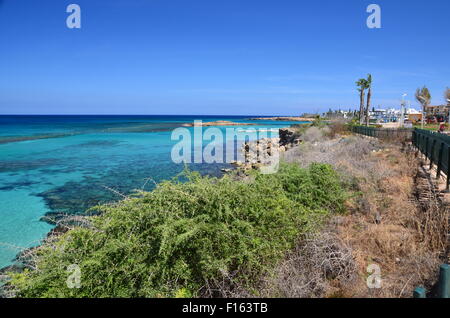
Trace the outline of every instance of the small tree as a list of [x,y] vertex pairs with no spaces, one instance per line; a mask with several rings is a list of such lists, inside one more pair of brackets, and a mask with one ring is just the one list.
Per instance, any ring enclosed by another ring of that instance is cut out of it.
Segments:
[[357,87],[358,85],[358,90],[360,94],[360,101],[359,120],[360,124],[362,125],[364,121],[363,122],[364,114],[364,106],[365,94],[365,90],[367,86],[367,80],[365,79],[359,79],[356,83]]
[[448,106],[449,105],[450,107],[450,88],[447,87],[444,93],[444,98]]
[[421,126],[423,130],[424,125],[425,115],[425,110],[428,105],[429,107],[429,105],[431,101],[431,95],[427,87],[425,86],[422,88],[418,88],[416,91],[416,92],[415,96],[417,100],[422,106],[422,121]]

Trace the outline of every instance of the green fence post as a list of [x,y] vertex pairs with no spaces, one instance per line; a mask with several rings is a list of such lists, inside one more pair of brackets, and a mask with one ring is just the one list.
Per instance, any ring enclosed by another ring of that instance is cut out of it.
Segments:
[[416,150],[415,157],[417,158],[419,156],[420,150],[420,135],[416,132],[418,131],[414,131],[415,139],[415,146]]
[[442,160],[444,144],[442,141],[440,147],[439,151],[437,167],[437,172],[436,179],[439,179],[441,175],[442,167]]
[[433,166],[433,160],[435,159],[434,157],[434,153],[436,141],[436,139],[433,139],[433,140],[430,153],[430,167],[429,169],[431,170]]
[[426,290],[422,287],[418,287],[414,290],[413,295],[413,297],[416,298],[426,298]]
[[446,264],[444,264],[440,266],[439,286],[438,289],[438,297],[441,298],[450,298],[450,265]]
[[447,149],[447,171],[445,171],[447,177],[446,188],[446,192],[449,192],[450,188],[450,146],[448,146]]
[[421,135],[420,147],[421,157],[421,159],[424,155],[424,150],[425,140],[425,136],[423,135]]
[[421,151],[423,157],[425,153],[425,135],[422,135],[421,140]]

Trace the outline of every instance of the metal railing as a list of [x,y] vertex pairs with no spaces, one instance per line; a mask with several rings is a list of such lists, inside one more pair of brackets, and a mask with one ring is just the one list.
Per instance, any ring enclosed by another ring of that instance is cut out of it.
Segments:
[[[444,264],[440,266],[440,268],[439,279],[437,283],[437,293],[435,296],[438,298],[450,298],[450,265],[446,264]],[[417,287],[413,292],[413,297],[416,298],[427,298],[427,292],[425,288],[423,287]]]
[[[434,164],[437,167],[436,178],[440,178],[443,172],[446,176],[446,191],[450,191],[450,136],[426,130],[418,129],[387,129],[359,126],[352,126],[351,131],[355,133],[378,138],[392,140],[403,140],[401,141],[411,140],[413,146],[429,160],[430,171]],[[444,263],[440,268],[440,272],[439,279],[437,283],[437,294],[429,296],[441,298],[450,298],[450,265]],[[427,291],[422,287],[417,287],[413,293],[413,297],[418,298],[427,298]]]
[[[426,130],[418,129],[414,129],[412,137],[412,145],[429,160],[430,167],[430,171],[434,164],[437,168],[436,178],[440,178],[442,172],[446,175],[446,191],[448,192],[450,188],[450,178],[449,174],[450,164],[450,136]],[[450,267],[447,263],[440,267],[440,272],[438,284],[438,290],[437,297],[442,298],[450,298]],[[423,287],[419,287],[414,290],[414,298],[426,298],[426,291]]]
[[420,129],[416,129],[413,131],[412,142],[413,146],[425,156],[430,162],[430,169],[433,165],[437,165],[437,173],[436,178],[440,178],[442,172],[447,176],[446,186],[447,192],[450,188],[450,178],[449,174],[450,162],[450,136],[444,134],[440,134],[436,132],[429,131]]
[[353,126],[349,129],[355,133],[371,137],[388,140],[411,140],[412,136],[413,130],[408,128],[396,128],[398,129],[390,128],[381,128],[361,126]]

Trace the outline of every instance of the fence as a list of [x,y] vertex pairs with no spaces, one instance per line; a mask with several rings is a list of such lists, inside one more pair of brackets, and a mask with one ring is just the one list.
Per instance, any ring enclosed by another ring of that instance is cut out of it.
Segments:
[[[440,178],[442,171],[446,176],[446,190],[449,191],[450,187],[450,177],[449,173],[450,163],[450,136],[420,129],[414,129],[412,137],[412,145],[425,156],[430,162],[430,170],[434,164],[437,168],[437,173],[436,178]],[[440,274],[438,284],[438,297],[443,298],[450,298],[450,266],[447,264],[443,264],[440,269]],[[414,298],[426,298],[426,290],[422,287],[417,287],[414,292]]]
[[[450,298],[450,265],[446,264],[442,264],[440,268],[439,278],[437,288],[437,295],[435,295],[439,298]],[[427,293],[424,287],[418,287],[414,290],[413,294],[413,298],[427,298]]]
[[450,177],[449,173],[450,167],[450,136],[426,130],[418,129],[417,128],[413,130],[405,128],[397,129],[388,129],[359,126],[351,126],[351,131],[355,133],[377,138],[392,140],[412,140],[412,145],[426,157],[430,162],[430,169],[433,165],[437,165],[437,173],[436,178],[440,178],[442,172],[447,176],[446,189],[448,192],[450,189]]
[[[436,178],[440,178],[442,172],[446,175],[446,187],[447,193],[450,189],[450,136],[426,130],[418,129],[387,129],[359,126],[352,126],[351,131],[355,133],[378,138],[392,140],[401,140],[405,141],[412,140],[412,145],[428,159],[430,163],[430,170],[435,164],[437,168],[437,173]],[[440,267],[439,280],[437,284],[438,288],[436,296],[440,298],[450,298],[450,267],[447,263]],[[423,287],[419,287],[414,290],[413,297],[418,298],[427,298],[426,291]]]
[[447,177],[446,186],[447,192],[450,188],[450,178],[449,174],[450,162],[450,136],[429,131],[418,129],[413,130],[412,142],[413,146],[425,156],[430,162],[430,167],[436,164],[437,168],[437,173],[436,178],[439,178],[443,172]]
[[388,140],[406,140],[408,141],[412,139],[413,130],[408,128],[388,129],[390,128],[380,128],[361,126],[353,126],[349,129],[355,133],[372,137]]

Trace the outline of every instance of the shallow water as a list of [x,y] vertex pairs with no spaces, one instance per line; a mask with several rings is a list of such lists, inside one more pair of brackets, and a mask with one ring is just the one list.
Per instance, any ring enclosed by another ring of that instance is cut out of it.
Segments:
[[[52,226],[41,219],[47,214],[62,213],[83,213],[89,208],[99,203],[121,200],[120,196],[107,188],[110,188],[127,195],[135,189],[151,190],[157,182],[169,179],[182,171],[185,165],[172,163],[171,150],[176,141],[171,140],[171,132],[183,123],[191,122],[195,119],[206,121],[227,120],[241,122],[246,122],[246,117],[176,116],[0,116],[0,268],[11,265],[16,255],[22,249],[34,246],[51,230]],[[219,177],[222,168],[230,168],[229,164],[191,164],[188,168]],[[246,130],[250,128],[274,130],[288,126],[290,122],[257,121],[258,126],[232,127]],[[269,137],[277,135],[276,132],[269,133]],[[227,127],[219,127],[223,132]]]

